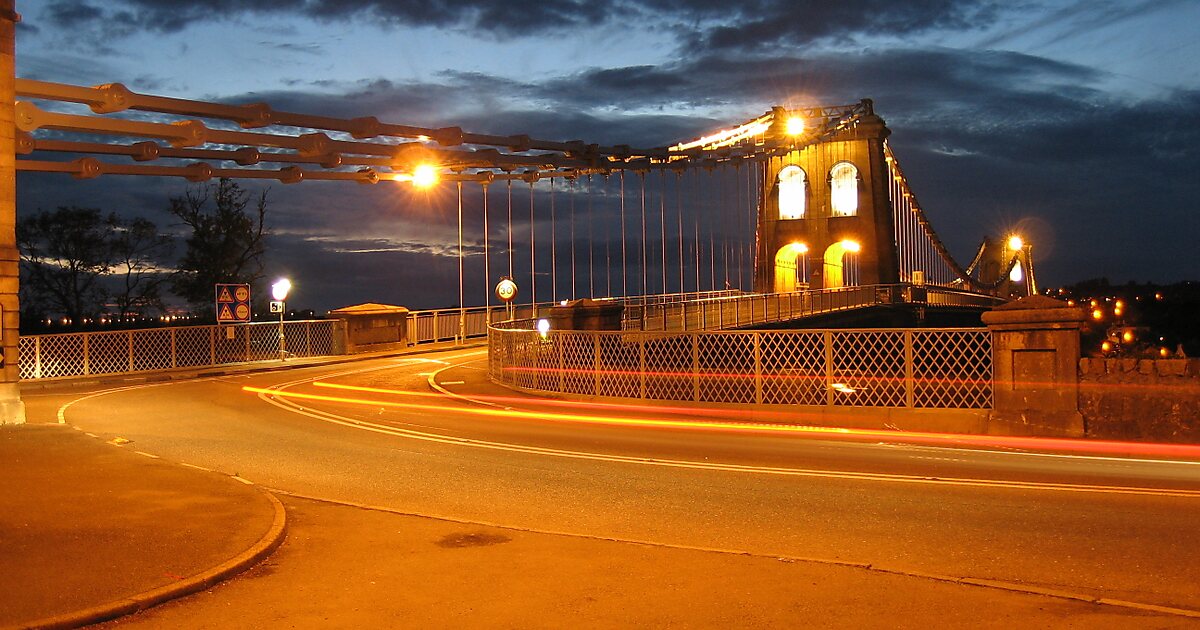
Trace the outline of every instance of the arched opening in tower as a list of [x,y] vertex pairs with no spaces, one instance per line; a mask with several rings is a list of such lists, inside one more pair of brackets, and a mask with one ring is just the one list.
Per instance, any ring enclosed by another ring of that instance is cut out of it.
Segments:
[[809,271],[808,254],[808,246],[802,243],[794,242],[781,247],[775,257],[774,292],[779,293],[791,292],[807,288]]
[[845,239],[834,243],[827,248],[824,254],[822,274],[823,278],[822,288],[829,289],[847,286],[854,286],[859,283],[858,254],[862,246],[856,241]]

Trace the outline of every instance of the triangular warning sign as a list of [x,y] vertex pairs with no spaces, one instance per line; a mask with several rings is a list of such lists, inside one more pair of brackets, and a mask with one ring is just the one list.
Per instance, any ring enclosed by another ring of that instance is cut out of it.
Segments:
[[220,313],[218,318],[222,320],[230,320],[234,319],[234,316],[230,309],[229,305],[223,305],[221,308]]
[[234,301],[234,300],[227,287],[223,287],[218,297],[218,302],[223,303],[230,303]]

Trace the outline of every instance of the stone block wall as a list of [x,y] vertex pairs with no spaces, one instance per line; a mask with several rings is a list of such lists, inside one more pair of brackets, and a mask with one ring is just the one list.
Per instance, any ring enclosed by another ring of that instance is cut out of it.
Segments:
[[1200,359],[1170,359],[1082,358],[1079,363],[1079,408],[1084,418],[1086,434],[1089,438],[1184,443],[1200,443]]

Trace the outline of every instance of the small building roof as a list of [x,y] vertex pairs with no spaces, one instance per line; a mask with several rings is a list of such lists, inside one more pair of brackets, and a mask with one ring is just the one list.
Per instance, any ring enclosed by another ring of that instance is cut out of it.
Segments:
[[329,315],[361,315],[394,314],[406,313],[410,311],[406,307],[376,303],[364,303],[362,304],[352,305],[343,307],[329,311]]

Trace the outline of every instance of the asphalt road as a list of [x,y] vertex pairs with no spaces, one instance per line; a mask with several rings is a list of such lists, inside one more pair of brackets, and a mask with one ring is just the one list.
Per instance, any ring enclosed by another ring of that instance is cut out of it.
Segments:
[[[400,512],[524,530],[780,557],[858,563],[887,571],[928,573],[987,580],[1200,611],[1200,547],[1194,534],[1200,518],[1200,464],[1194,462],[950,445],[908,444],[903,440],[755,427],[734,416],[700,418],[733,426],[699,429],[643,423],[689,417],[663,409],[616,410],[592,405],[549,405],[481,383],[481,351],[473,350],[145,386],[31,400],[91,432],[131,440],[134,446],[170,459],[238,475],[292,495],[385,508]],[[472,398],[506,397],[484,406],[431,392],[430,376],[450,391]]]

